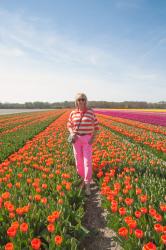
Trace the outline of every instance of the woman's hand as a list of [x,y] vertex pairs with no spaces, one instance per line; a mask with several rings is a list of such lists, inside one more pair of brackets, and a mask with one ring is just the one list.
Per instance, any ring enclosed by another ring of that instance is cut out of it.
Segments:
[[95,130],[92,136],[88,142],[90,145],[94,142],[98,133],[99,132]]
[[77,137],[77,134],[72,132],[71,135],[74,141],[76,141]]

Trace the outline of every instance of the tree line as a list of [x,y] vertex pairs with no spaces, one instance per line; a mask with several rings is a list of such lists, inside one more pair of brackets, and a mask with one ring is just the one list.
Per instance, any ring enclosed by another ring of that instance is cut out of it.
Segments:
[[[93,108],[115,108],[119,109],[126,108],[130,109],[131,108],[137,109],[141,108],[146,109],[166,109],[166,103],[165,101],[155,102],[132,101],[113,102],[103,101],[88,101],[88,105]],[[55,103],[43,102],[35,101],[37,102],[26,102],[22,104],[18,103],[1,103],[0,101],[0,109],[55,109],[72,108],[76,105],[75,104],[73,101],[53,102]]]

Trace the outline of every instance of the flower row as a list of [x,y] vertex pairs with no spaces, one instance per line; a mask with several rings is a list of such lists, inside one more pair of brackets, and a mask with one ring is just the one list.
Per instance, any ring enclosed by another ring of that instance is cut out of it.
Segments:
[[[114,117],[116,117],[128,119],[138,121],[145,123],[153,124],[159,126],[166,126],[166,111],[162,112],[149,112],[141,111],[133,110],[135,111],[129,110],[96,110],[97,113],[99,113],[107,115]],[[160,127],[159,128],[162,132],[162,128]]]
[[150,154],[140,146],[126,141],[121,137],[112,133],[107,128],[101,128],[101,132],[94,146],[95,152],[93,158],[95,173],[102,197],[102,206],[107,209],[107,222],[109,227],[116,231],[117,235],[116,239],[122,246],[124,250],[133,249],[137,250],[155,249],[159,248],[164,249],[166,242],[166,200],[165,193],[166,179],[164,162],[162,160],[158,160],[154,155]]
[[14,123],[12,118],[11,124],[12,122],[13,124],[13,128],[9,130],[6,130],[0,133],[0,162],[1,162],[6,159],[6,157],[17,150],[24,145],[25,142],[30,138],[31,138],[45,128],[59,116],[63,111],[57,110],[55,111],[43,112],[43,114],[40,113],[40,117],[39,114],[37,119],[35,113],[31,116],[31,121],[23,123],[22,124],[22,119],[20,119],[20,124],[16,124],[18,125],[16,127]]
[[153,132],[127,125],[127,124],[120,123],[112,121],[108,116],[103,116],[99,115],[98,118],[100,122],[100,123],[125,136],[131,138],[136,142],[140,143],[149,147],[157,152],[161,153],[163,158],[165,158],[166,148],[166,136],[164,135],[153,133]]
[[25,145],[12,155],[6,160],[0,164],[0,171],[1,175],[0,182],[0,209],[1,213],[0,220],[1,224],[0,237],[0,243],[1,249],[65,249],[76,249],[80,239],[86,233],[81,224],[81,220],[84,214],[82,193],[77,191],[75,184],[77,177],[75,170],[69,163],[69,159],[70,149],[65,139],[67,135],[66,122],[68,115],[68,111],[52,123],[43,131],[36,135],[32,140],[28,140]]

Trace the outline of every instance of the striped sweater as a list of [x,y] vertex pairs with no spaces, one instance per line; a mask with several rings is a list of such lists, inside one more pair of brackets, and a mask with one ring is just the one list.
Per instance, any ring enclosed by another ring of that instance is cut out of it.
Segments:
[[[93,133],[94,130],[99,130],[99,126],[98,121],[94,112],[92,109],[86,109],[85,111],[81,111],[77,109],[75,110],[74,110],[70,113],[69,118],[67,124],[67,125],[68,130],[71,127],[73,132],[77,132],[79,134],[89,134]],[[81,118],[81,116],[82,117],[82,121]],[[79,125],[79,129],[78,126],[78,124]],[[81,123],[80,121],[81,120]],[[80,123],[80,126],[79,124]]]

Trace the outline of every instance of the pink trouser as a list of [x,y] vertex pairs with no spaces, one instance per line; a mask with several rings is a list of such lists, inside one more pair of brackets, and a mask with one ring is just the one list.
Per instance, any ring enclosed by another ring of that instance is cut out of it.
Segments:
[[91,136],[92,135],[85,135],[83,136],[77,135],[77,138],[75,143],[73,143],[74,158],[75,158],[77,173],[83,178],[85,183],[90,182],[92,178],[92,145],[91,145],[87,142],[90,140]]

